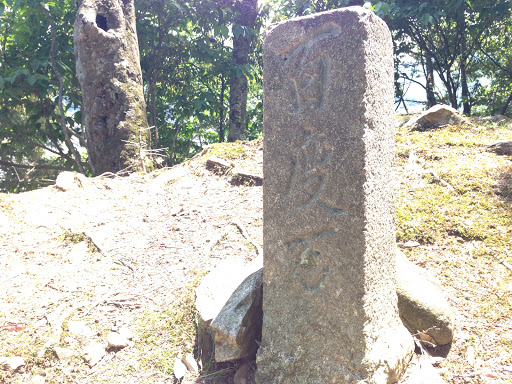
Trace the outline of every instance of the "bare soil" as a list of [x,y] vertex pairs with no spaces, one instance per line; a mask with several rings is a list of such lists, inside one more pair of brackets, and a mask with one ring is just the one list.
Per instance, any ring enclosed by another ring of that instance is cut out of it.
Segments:
[[[0,356],[18,355],[24,358],[26,366],[16,373],[0,372],[0,383],[27,383],[34,374],[44,375],[47,383],[81,383],[114,382],[131,383],[174,382],[173,375],[163,374],[158,368],[120,372],[115,366],[127,366],[118,362],[129,360],[133,347],[111,352],[92,370],[77,357],[71,361],[59,361],[48,354],[54,345],[78,351],[89,341],[105,342],[107,334],[116,323],[122,322],[133,327],[150,312],[159,312],[180,298],[176,294],[197,280],[196,276],[210,270],[220,261],[226,258],[240,257],[249,260],[256,256],[255,250],[232,221],[243,226],[253,241],[262,244],[262,187],[232,186],[228,177],[205,170],[206,153],[185,164],[145,175],[134,174],[129,177],[99,177],[76,183],[70,190],[63,191],[54,186],[16,195],[0,196],[0,324],[26,323],[28,328],[19,332],[0,331]],[[246,150],[236,159],[239,165],[249,164],[261,170],[262,156],[261,140],[243,145]],[[96,335],[86,339],[57,334],[66,329],[66,321],[84,320]],[[80,252],[83,242],[87,244],[90,252]]]

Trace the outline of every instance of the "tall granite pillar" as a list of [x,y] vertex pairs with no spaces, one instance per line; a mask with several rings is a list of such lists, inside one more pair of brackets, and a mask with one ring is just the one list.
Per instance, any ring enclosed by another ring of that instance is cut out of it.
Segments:
[[263,338],[257,359],[257,384],[391,383],[401,376],[411,356],[413,341],[398,317],[395,272],[395,238],[392,171],[394,155],[393,92],[393,61],[391,35],[384,22],[371,12],[358,7],[351,7],[282,22],[269,29],[264,44],[264,310]]

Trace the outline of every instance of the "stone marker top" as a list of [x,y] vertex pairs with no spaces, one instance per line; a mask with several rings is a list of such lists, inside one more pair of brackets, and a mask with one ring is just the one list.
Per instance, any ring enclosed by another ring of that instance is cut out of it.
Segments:
[[397,379],[403,371],[412,348],[412,339],[398,318],[395,272],[395,239],[392,173],[394,156],[393,103],[393,60],[391,35],[385,23],[371,12],[358,7],[349,7],[283,22],[270,28],[264,43],[264,292],[263,306],[264,316],[262,344],[258,353],[258,384],[291,383],[387,383]]

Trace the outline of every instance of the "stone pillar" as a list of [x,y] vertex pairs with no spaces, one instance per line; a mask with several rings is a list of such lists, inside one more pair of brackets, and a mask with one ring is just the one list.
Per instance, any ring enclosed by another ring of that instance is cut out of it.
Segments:
[[393,57],[391,35],[384,22],[371,12],[358,7],[350,7],[283,22],[269,29],[264,44],[264,260],[263,337],[257,360],[258,369],[256,377],[258,384],[392,383],[402,375],[412,354],[413,341],[398,316],[395,271],[395,240],[393,186],[394,137],[393,84]]

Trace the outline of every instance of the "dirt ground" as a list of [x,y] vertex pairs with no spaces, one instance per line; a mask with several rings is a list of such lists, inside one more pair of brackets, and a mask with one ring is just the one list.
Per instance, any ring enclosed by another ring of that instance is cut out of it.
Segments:
[[[217,175],[205,169],[206,156],[200,156],[189,163],[143,176],[117,177],[101,177],[77,182],[66,192],[53,186],[17,195],[3,195],[0,201],[0,324],[27,323],[27,328],[20,332],[0,331],[0,356],[10,353],[23,356],[26,364],[17,374],[0,373],[0,379],[7,383],[27,383],[34,374],[45,375],[47,383],[73,383],[120,382],[125,383],[174,382],[173,377],[151,369],[141,372],[118,372],[115,368],[117,359],[130,359],[130,347],[116,353],[112,352],[92,370],[75,358],[75,364],[48,358],[47,347],[64,344],[67,348],[79,351],[87,341],[59,335],[64,321],[85,321],[95,334],[87,339],[104,342],[107,333],[118,322],[132,325],[151,311],[158,312],[176,300],[176,293],[191,283],[198,273],[210,270],[221,260],[231,257],[254,258],[256,254],[233,223],[241,224],[254,242],[262,244],[262,187],[232,186],[227,177]],[[247,145],[249,155],[238,162],[247,161],[261,170],[262,154],[260,141]],[[85,243],[90,251],[84,252]]]

